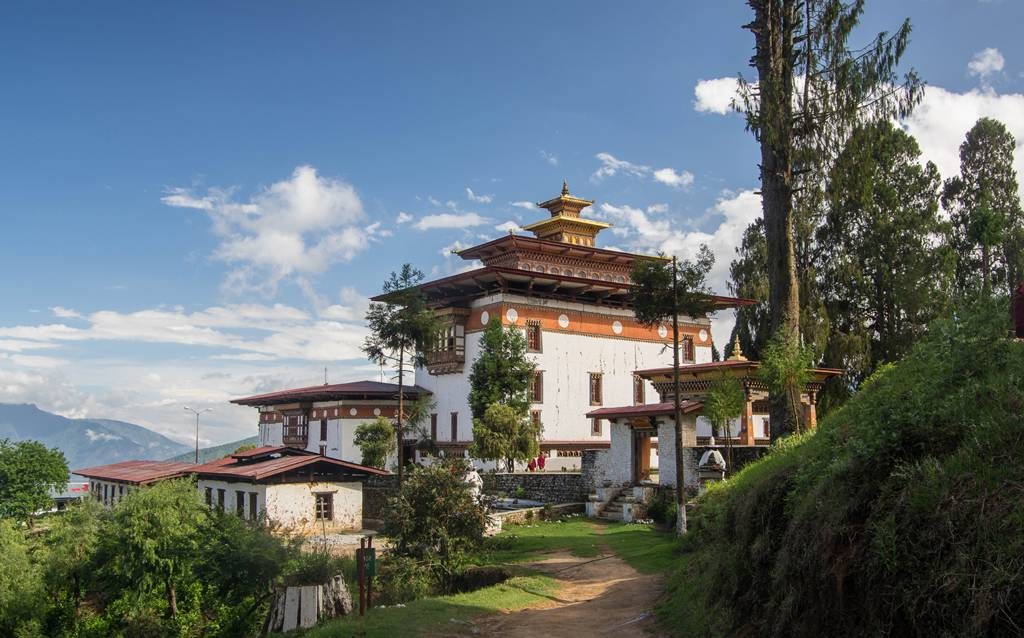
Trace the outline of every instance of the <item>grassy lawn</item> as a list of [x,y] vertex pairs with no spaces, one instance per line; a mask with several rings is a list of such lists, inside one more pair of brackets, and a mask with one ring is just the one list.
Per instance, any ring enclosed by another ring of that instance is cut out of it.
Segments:
[[514,610],[542,602],[557,592],[557,582],[552,578],[540,575],[516,576],[505,583],[467,593],[426,598],[409,603],[404,607],[392,607],[370,610],[362,619],[357,615],[325,623],[303,634],[303,638],[388,638],[394,636],[413,636],[444,628],[457,632],[461,623],[474,617],[503,610]]
[[[482,565],[514,564],[542,558],[544,554],[563,551],[582,558],[596,557],[610,549],[641,573],[656,573],[667,568],[675,544],[671,535],[644,525],[597,522],[579,516],[558,521],[549,521],[510,527],[497,536],[488,540],[484,549],[472,561]],[[458,631],[461,624],[475,617],[505,610],[515,610],[543,602],[558,591],[558,580],[541,574],[530,573],[520,568],[521,573],[505,583],[462,594],[431,597],[409,603],[404,607],[373,609],[362,619],[355,616],[328,622],[301,635],[313,638],[334,638],[420,635],[441,630]]]

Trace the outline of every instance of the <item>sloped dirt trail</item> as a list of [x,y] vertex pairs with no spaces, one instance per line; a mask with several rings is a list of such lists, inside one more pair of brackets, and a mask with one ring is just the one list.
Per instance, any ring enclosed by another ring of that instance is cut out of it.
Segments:
[[516,611],[485,616],[432,635],[439,636],[566,636],[574,638],[593,636],[614,636],[624,638],[657,636],[653,615],[653,605],[662,591],[663,579],[661,575],[641,574],[611,552],[595,558],[580,558],[561,552],[527,566],[540,572],[549,574],[560,581],[560,589],[543,604]]

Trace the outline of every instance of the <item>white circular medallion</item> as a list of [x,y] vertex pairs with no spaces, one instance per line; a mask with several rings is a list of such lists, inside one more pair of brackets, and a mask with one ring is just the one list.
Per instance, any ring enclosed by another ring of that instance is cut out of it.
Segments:
[[380,416],[381,412],[380,408],[374,408],[373,413],[376,416]]
[[614,321],[612,325],[612,329],[615,334],[621,334],[623,327],[620,321],[616,320],[617,321]]
[[506,313],[506,318],[510,324],[515,324],[518,318],[518,312],[513,308],[509,308]]
[[658,327],[658,334],[660,338],[666,338],[668,333],[668,330],[666,326],[662,325]]
[[558,323],[560,327],[564,329],[569,326],[569,317],[565,314],[561,314],[558,319]]
[[482,325],[487,325],[489,321],[489,314],[486,310],[481,313],[480,320]]
[[706,330],[705,329],[701,329],[698,334],[700,341],[705,342],[706,342],[708,338],[708,334]]
[[357,409],[353,407],[354,408],[350,408],[349,413],[352,416],[356,416],[357,414]]

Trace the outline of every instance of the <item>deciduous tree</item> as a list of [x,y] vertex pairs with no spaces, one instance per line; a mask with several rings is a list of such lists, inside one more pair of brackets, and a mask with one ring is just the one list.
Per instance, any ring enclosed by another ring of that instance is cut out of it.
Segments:
[[55,448],[48,448],[40,442],[30,440],[15,442],[3,438],[0,442],[0,518],[11,518],[31,522],[34,513],[49,508],[52,504],[51,490],[61,490],[66,487],[69,476],[67,464],[63,453]]
[[354,444],[360,448],[362,456],[361,463],[367,466],[381,468],[385,467],[388,453],[395,448],[395,426],[391,420],[380,415],[373,421],[361,423],[356,427],[354,437]]
[[492,403],[485,412],[483,418],[473,418],[473,441],[470,451],[473,458],[492,459],[503,462],[508,473],[514,471],[515,461],[526,461],[537,456],[539,452],[539,442],[540,428],[531,422],[525,410],[519,410],[509,405],[501,403]]
[[486,326],[481,338],[479,354],[473,364],[469,378],[471,388],[467,398],[473,419],[482,419],[490,406],[496,403],[508,406],[518,414],[527,414],[530,400],[527,394],[537,365],[527,356],[527,343],[522,331],[514,327],[505,328],[496,318]]

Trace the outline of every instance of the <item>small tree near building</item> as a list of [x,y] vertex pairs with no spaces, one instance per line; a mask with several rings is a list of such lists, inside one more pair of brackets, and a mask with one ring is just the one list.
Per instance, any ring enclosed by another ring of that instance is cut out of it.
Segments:
[[0,441],[0,518],[11,518],[31,523],[33,514],[52,506],[51,490],[65,489],[70,476],[64,454],[56,448],[49,448],[36,441],[11,442],[8,438]]
[[[746,404],[746,394],[739,379],[724,370],[721,376],[713,381],[705,399],[703,413],[711,424],[714,436],[718,437],[724,431],[726,452],[727,470],[731,473],[733,464],[730,425],[735,419],[741,416]],[[752,428],[752,423],[747,425]]]
[[484,417],[473,419],[473,442],[470,449],[471,456],[483,459],[493,459],[503,462],[506,470],[510,472],[514,471],[516,461],[526,461],[538,455],[540,429],[539,424],[532,423],[526,412],[501,403],[492,403],[485,412]]
[[398,482],[402,482],[405,460],[403,456],[403,442],[407,412],[405,392],[405,376],[407,367],[413,368],[426,365],[426,353],[439,330],[440,324],[433,310],[428,307],[426,297],[418,287],[424,277],[423,273],[405,263],[398,273],[393,272],[383,286],[384,293],[390,295],[388,303],[372,303],[366,317],[370,333],[365,340],[362,348],[367,357],[382,366],[387,365],[397,367],[399,413],[394,425],[398,461],[397,470]]
[[388,453],[395,448],[395,426],[391,420],[380,415],[375,420],[359,424],[356,428],[354,438],[354,444],[360,448],[362,455],[361,464],[384,469]]
[[448,589],[464,564],[467,552],[479,546],[482,541],[487,521],[484,507],[471,491],[471,485],[465,479],[469,463],[460,459],[445,459],[427,466],[416,466],[410,469],[396,496],[388,500],[384,510],[384,535],[391,539],[393,555],[412,559],[428,567],[439,581]]
[[481,340],[481,350],[473,364],[470,376],[470,390],[468,401],[473,419],[482,419],[491,405],[498,403],[508,406],[518,414],[526,414],[529,408],[528,390],[536,368],[535,363],[528,358],[526,340],[521,330],[513,327],[503,328],[498,320],[494,320],[485,327]]

